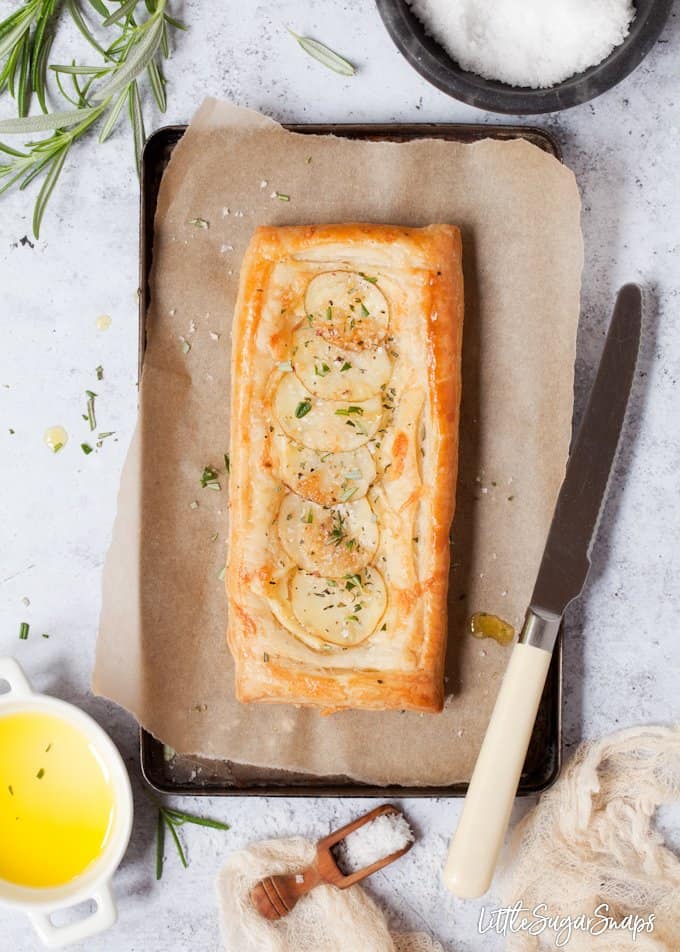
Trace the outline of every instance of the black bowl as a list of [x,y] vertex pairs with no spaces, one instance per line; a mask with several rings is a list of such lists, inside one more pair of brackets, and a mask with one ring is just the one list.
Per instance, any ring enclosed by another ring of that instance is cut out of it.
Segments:
[[673,0],[636,0],[637,11],[626,39],[601,63],[547,89],[514,87],[498,81],[486,79],[462,69],[434,39],[426,33],[424,25],[415,15],[406,0],[376,0],[378,9],[391,38],[410,64],[428,81],[452,97],[481,109],[499,113],[521,115],[544,113],[565,109],[591,100],[615,85],[635,69],[654,45],[668,17]]

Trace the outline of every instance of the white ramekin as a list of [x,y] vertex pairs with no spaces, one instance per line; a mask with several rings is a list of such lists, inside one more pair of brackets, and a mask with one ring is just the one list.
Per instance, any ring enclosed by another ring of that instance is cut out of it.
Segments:
[[[47,695],[34,692],[20,665],[13,658],[0,658],[0,680],[9,683],[9,691],[0,695],[0,718],[13,713],[41,712],[62,718],[80,730],[92,744],[109,774],[113,789],[115,805],[113,826],[104,852],[80,875],[62,886],[33,888],[21,886],[0,879],[0,904],[23,911],[29,916],[42,942],[50,948],[59,948],[105,930],[116,921],[117,911],[111,888],[111,880],[127,848],[132,828],[133,806],[129,777],[119,752],[108,736],[91,717],[73,705]],[[97,909],[86,918],[65,926],[55,926],[50,918],[51,913],[77,904],[88,899],[94,900]]]

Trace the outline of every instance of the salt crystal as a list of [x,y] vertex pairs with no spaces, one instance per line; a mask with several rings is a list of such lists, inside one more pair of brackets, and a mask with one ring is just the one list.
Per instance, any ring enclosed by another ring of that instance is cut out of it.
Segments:
[[384,858],[403,849],[414,841],[415,837],[406,818],[400,813],[389,813],[377,817],[348,835],[333,848],[334,857],[341,871],[347,875],[363,869]]
[[627,37],[636,9],[632,0],[456,0],[409,0],[413,10],[436,40],[443,46],[460,67],[485,78],[499,80],[511,85],[535,88],[548,88],[603,61]]

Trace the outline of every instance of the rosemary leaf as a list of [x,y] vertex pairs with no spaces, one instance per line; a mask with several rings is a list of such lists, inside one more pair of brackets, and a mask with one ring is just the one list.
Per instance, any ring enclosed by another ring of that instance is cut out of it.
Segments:
[[97,41],[89,29],[80,9],[78,0],[66,0],[66,5],[76,27],[90,45],[106,59],[110,59],[107,52]]
[[164,808],[161,812],[166,825],[171,834],[178,852],[181,861],[184,868],[188,868],[188,863],[183,849],[174,825]]
[[48,173],[42,185],[35,204],[32,224],[35,237],[39,238],[41,224],[45,208],[55,186],[61,172],[70,147],[70,141],[56,156],[51,165]]
[[310,56],[315,59],[327,68],[335,72],[345,76],[352,76],[356,74],[356,69],[349,61],[345,59],[321,42],[309,37],[298,35],[288,27],[288,32],[293,36],[303,50]]
[[165,807],[164,810],[168,816],[177,822],[187,823],[226,831],[230,829],[229,825],[220,821],[207,818],[200,817],[170,808]]
[[109,83],[95,93],[92,99],[96,102],[104,101],[130,84],[135,87],[134,81],[149,64],[157,52],[162,34],[163,19],[157,18],[146,22],[152,24],[132,48],[132,52],[114,72]]
[[138,0],[127,0],[116,10],[105,18],[101,24],[103,28],[107,28],[111,26],[122,19],[126,19],[134,13]]
[[167,106],[167,100],[165,90],[165,80],[161,71],[156,62],[152,60],[148,65],[147,70],[151,87],[159,109],[163,114],[166,110]]
[[128,109],[133,131],[135,162],[136,168],[139,176],[141,169],[141,160],[145,139],[145,132],[138,85],[136,81],[130,83],[128,90]]
[[128,98],[128,90],[124,89],[109,109],[106,120],[101,129],[99,136],[99,143],[105,142],[113,130],[120,115],[122,109]]
[[28,134],[66,128],[77,124],[89,117],[96,111],[93,106],[81,109],[54,112],[46,115],[34,116],[12,119],[7,119],[0,121],[0,133],[15,134]]

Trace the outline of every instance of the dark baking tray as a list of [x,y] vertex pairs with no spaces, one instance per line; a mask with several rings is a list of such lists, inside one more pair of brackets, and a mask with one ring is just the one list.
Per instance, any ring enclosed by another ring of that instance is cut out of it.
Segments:
[[[245,796],[422,797],[458,797],[466,795],[467,783],[439,786],[383,786],[361,783],[346,776],[317,776],[182,755],[166,758],[164,745],[142,728],[140,734],[140,756],[142,773],[147,782],[158,791],[174,795]],[[490,137],[504,140],[524,138],[560,160],[562,154],[552,136],[536,128],[500,125],[423,124],[305,124],[284,126],[297,133],[328,134],[360,139],[403,141],[426,137],[468,142]],[[558,776],[561,765],[561,747],[562,641],[560,636],[555,649],[518,790],[518,796],[534,795],[550,786]],[[142,158],[140,228],[139,367],[141,373],[145,347],[145,319],[150,296],[149,279],[153,251],[154,219],[160,181],[173,149],[184,134],[186,126],[167,126],[154,133],[147,141]]]

